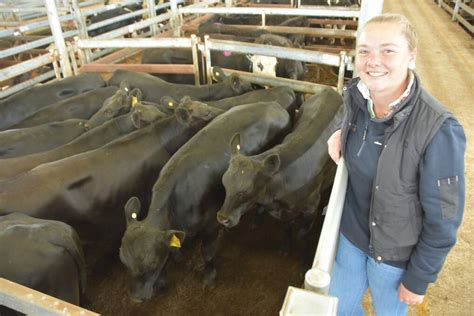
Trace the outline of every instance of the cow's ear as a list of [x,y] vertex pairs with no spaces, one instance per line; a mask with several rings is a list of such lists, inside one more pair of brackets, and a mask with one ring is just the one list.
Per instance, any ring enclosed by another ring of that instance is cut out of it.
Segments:
[[268,156],[263,160],[264,173],[270,176],[274,174],[279,170],[281,161],[279,155],[277,154],[272,154]]
[[181,105],[182,105],[192,102],[192,100],[190,96],[186,96],[182,97],[179,103]]
[[134,221],[138,218],[140,212],[141,206],[140,200],[136,197],[131,197],[127,202],[124,208],[125,210],[125,214],[127,222],[127,225]]
[[183,108],[176,108],[174,112],[175,115],[178,122],[184,125],[188,125],[191,119],[191,115],[190,115],[189,111]]
[[165,236],[167,243],[170,248],[181,248],[181,246],[184,240],[185,236],[185,231],[169,230],[165,232]]
[[230,152],[232,156],[235,155],[239,154],[240,152],[241,145],[240,144],[240,134],[238,133],[236,134],[234,134],[230,142]]
[[226,77],[225,73],[224,72],[221,67],[215,66],[213,66],[212,69],[212,79],[217,82],[222,82]]
[[135,88],[130,92],[130,96],[132,97],[132,101],[134,99],[136,99],[136,102],[138,102],[142,100],[143,98],[143,94],[141,90],[137,88]]
[[231,82],[232,89],[235,91],[240,91],[241,84],[240,77],[236,74],[232,74],[230,78]]
[[160,100],[160,109],[162,109],[168,113],[170,114],[174,111],[178,104],[178,103],[176,100],[169,96],[163,96]]
[[142,125],[141,122],[142,122],[141,117],[142,119],[142,113],[138,112],[139,111],[135,111],[131,114],[131,118],[133,126],[137,129],[140,129]]
[[122,80],[120,84],[120,90],[122,90],[128,94],[129,93],[131,89],[129,84],[127,80]]

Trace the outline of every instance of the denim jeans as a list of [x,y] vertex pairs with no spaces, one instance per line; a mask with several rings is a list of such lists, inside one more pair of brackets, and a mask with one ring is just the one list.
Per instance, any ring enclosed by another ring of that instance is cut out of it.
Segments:
[[329,292],[331,296],[338,297],[338,315],[364,315],[361,303],[364,293],[368,287],[371,293],[373,306],[377,316],[407,315],[407,305],[398,300],[398,288],[405,270],[382,263],[378,263],[354,245],[340,233],[339,241]]

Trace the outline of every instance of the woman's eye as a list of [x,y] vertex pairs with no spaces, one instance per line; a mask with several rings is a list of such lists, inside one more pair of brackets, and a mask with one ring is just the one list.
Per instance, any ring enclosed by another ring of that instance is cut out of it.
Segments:
[[368,53],[368,51],[366,50],[359,50],[358,53],[360,55],[364,55]]
[[395,53],[395,51],[391,49],[386,49],[382,52],[385,54],[390,54]]

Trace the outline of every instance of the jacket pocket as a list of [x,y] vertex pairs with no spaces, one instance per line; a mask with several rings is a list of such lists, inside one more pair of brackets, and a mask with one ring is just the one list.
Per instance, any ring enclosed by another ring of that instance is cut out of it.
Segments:
[[438,180],[438,185],[440,197],[440,203],[442,214],[443,219],[450,219],[456,216],[459,203],[459,190],[458,177],[454,176]]

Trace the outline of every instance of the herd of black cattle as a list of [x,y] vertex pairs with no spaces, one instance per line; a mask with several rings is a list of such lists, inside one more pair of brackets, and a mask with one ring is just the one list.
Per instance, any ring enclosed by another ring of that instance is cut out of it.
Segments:
[[218,228],[236,226],[243,214],[256,206],[294,227],[300,235],[308,231],[317,216],[321,192],[331,185],[335,167],[327,155],[326,140],[342,117],[341,96],[329,87],[299,105],[293,91],[286,87],[254,90],[252,85],[233,74],[212,85],[198,86],[171,83],[147,74],[118,70],[106,83],[96,74],[84,74],[31,88],[0,101],[0,253],[0,276],[76,304],[85,290],[86,267],[93,267],[100,259],[119,253],[120,259],[130,273],[130,298],[136,301],[149,300],[155,287],[164,284],[164,269],[169,256],[180,248],[185,239],[196,237],[202,240],[202,253],[205,263],[204,282],[211,287],[215,283],[216,273],[213,260],[217,247]]

